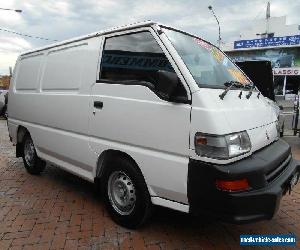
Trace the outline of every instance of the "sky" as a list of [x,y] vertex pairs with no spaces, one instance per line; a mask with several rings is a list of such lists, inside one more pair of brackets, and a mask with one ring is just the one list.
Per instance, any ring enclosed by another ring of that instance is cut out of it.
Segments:
[[[8,74],[8,66],[14,66],[18,54],[24,51],[53,43],[53,39],[60,41],[70,38],[121,25],[132,23],[137,21],[152,20],[190,32],[216,44],[218,37],[218,26],[212,14],[207,8],[211,4],[220,22],[222,41],[227,41],[239,36],[240,31],[248,28],[255,19],[265,18],[267,0],[155,0],[138,0],[134,1],[126,0],[22,0],[0,0],[0,8],[22,9],[22,13],[0,10],[0,28],[40,37],[48,38],[52,40],[45,40],[30,38],[8,33],[0,29],[0,74]],[[287,16],[287,24],[300,24],[299,12],[300,8],[300,0],[271,0],[271,16]]]

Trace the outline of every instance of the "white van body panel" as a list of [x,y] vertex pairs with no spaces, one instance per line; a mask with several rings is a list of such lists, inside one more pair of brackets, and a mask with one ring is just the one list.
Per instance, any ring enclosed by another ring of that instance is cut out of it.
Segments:
[[[25,56],[20,58],[16,70],[14,82],[14,86],[10,95],[9,119],[9,123],[21,125],[28,129],[31,135],[40,157],[65,168],[93,182],[97,160],[97,156],[89,147],[88,122],[88,116],[90,101],[90,87],[95,81],[99,58],[100,38],[92,38],[83,42],[79,42],[63,47],[50,49],[46,51],[40,52],[36,55]],[[22,74],[23,66],[23,60],[30,60],[30,57],[38,57],[40,65],[34,60],[32,65],[26,65],[26,72],[33,72],[38,69],[36,81],[30,85],[26,82],[23,85],[23,79],[31,79],[30,76]],[[26,110],[19,107],[26,106]]]
[[[182,202],[187,202],[186,195],[186,181],[188,160],[190,112],[190,105],[186,104],[176,104],[167,102],[160,99],[150,90],[146,87],[142,86],[129,86],[114,84],[96,83],[92,89],[93,97],[93,101],[103,101],[103,109],[99,110],[92,108],[90,119],[91,146],[99,154],[105,150],[111,148],[116,149],[129,154],[138,164],[148,184],[154,195]],[[168,174],[171,168],[172,176]]]
[[233,90],[229,91],[225,98],[222,100],[218,97],[224,90],[215,90],[214,99],[219,110],[223,111],[232,132],[237,132],[241,131],[260,127],[263,125],[271,123],[277,120],[276,114],[273,110],[272,106],[266,101],[264,97],[257,98],[258,92],[254,92],[249,99],[245,98],[249,91],[245,91],[241,99],[238,96],[241,90]]
[[[193,93],[192,117],[190,139],[191,143],[190,148],[191,148],[190,157],[197,160],[222,164],[227,164],[239,160],[248,156],[252,153],[278,139],[278,135],[276,125],[277,117],[271,105],[270,106],[263,96],[257,97],[258,92],[253,92],[252,96],[248,99],[245,96],[248,92],[244,91],[244,95],[241,99],[238,96],[241,90],[230,90],[222,101],[219,96],[224,90],[220,89],[203,89]],[[246,154],[226,160],[213,159],[199,156],[195,153],[194,136],[197,132],[218,135],[223,135],[243,131],[247,131],[251,141],[252,147],[250,152]]]
[[[89,129],[91,138],[91,146],[99,156],[104,151],[110,149],[118,150],[126,153],[132,157],[140,168],[148,185],[148,189],[151,196],[172,200],[187,204],[187,184],[186,180],[187,176],[188,168],[190,121],[191,106],[187,104],[174,103],[162,100],[155,93],[145,86],[114,84],[110,84],[98,82],[93,85],[91,91],[92,103],[99,101],[103,102],[103,109],[96,109],[91,104]],[[130,33],[139,31],[149,31],[155,39],[168,58],[183,83],[187,73],[182,74],[168,53],[168,51],[152,30],[148,28],[131,30]],[[129,33],[128,31],[123,31],[106,37],[120,35]],[[189,89],[187,84],[186,87],[187,93],[190,93]],[[168,173],[171,169],[172,178]],[[187,95],[191,99],[190,94]]]

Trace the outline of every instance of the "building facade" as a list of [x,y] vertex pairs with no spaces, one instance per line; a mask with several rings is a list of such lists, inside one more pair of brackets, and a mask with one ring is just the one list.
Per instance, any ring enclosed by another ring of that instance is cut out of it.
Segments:
[[0,89],[7,89],[9,88],[11,76],[6,75],[4,76],[0,76]]
[[275,95],[280,96],[287,96],[287,94],[297,94],[300,89],[300,32],[298,24],[288,25],[286,23],[286,17],[270,17],[270,6],[268,6],[267,11],[266,18],[264,19],[254,21],[251,28],[241,33],[239,38],[223,45],[223,50],[235,61],[267,60],[271,62],[273,70],[275,90]]

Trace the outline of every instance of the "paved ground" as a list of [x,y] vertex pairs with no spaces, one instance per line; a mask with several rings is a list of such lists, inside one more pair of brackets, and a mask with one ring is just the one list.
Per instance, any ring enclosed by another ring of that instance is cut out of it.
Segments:
[[[0,121],[0,249],[119,249],[216,249],[239,249],[239,234],[274,233],[285,233],[293,232],[300,237],[300,184],[292,195],[284,197],[279,211],[274,220],[245,225],[234,225],[192,217],[185,214],[162,208],[157,209],[150,222],[138,231],[127,230],[115,224],[108,216],[100,196],[91,184],[53,166],[47,166],[46,171],[40,176],[32,176],[26,173],[21,160],[15,158],[15,149],[8,140],[8,135],[5,121]],[[295,157],[300,160],[300,138],[286,138],[290,143],[299,145],[293,147]],[[297,248],[300,248],[300,241],[298,236]]]

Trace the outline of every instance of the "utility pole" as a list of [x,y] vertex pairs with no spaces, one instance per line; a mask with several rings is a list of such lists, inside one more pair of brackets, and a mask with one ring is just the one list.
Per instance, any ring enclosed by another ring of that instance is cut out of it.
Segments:
[[269,36],[269,29],[270,31],[269,26],[271,14],[270,11],[270,2],[267,3],[266,16],[266,29],[264,33],[257,33],[256,35],[261,37],[259,38],[268,38]]
[[268,38],[269,30],[269,25],[270,15],[271,17],[270,12],[270,2],[267,3],[266,18],[266,35]]
[[218,40],[218,46],[220,49],[221,43],[221,35],[220,24],[218,19],[217,16],[216,16],[214,11],[211,5],[209,6],[208,7],[208,8],[212,13],[216,20],[218,25],[218,35],[219,33]]

